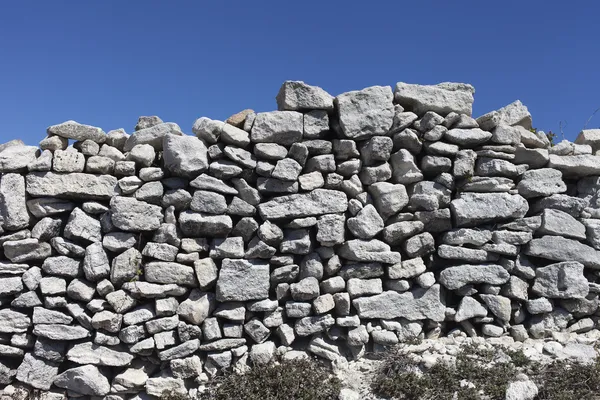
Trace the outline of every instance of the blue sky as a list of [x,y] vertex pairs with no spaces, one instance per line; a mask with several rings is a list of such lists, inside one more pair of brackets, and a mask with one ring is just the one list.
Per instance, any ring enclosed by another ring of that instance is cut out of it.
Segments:
[[[131,133],[139,115],[159,115],[163,120],[176,122],[189,134],[194,120],[202,115],[221,120],[244,108],[266,111],[276,109],[275,96],[283,80],[300,80],[323,87],[333,95],[374,85],[393,85],[398,81],[426,84],[448,81],[469,82],[476,87],[474,111],[475,117],[520,98],[529,108],[537,129],[558,131],[560,121],[564,121],[566,138],[573,140],[594,110],[600,106],[600,32],[598,25],[600,2],[596,1],[411,1],[231,1],[60,1],[4,1],[0,13],[0,143],[17,138],[36,145],[45,135],[46,126],[70,119],[101,127],[106,131],[122,127]],[[588,126],[600,127],[600,111]]]

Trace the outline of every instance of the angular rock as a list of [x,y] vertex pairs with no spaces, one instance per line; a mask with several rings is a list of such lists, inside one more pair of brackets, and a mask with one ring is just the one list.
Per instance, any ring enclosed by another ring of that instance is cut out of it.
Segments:
[[233,259],[225,258],[222,263],[216,287],[216,297],[218,301],[238,301],[259,300],[268,298],[269,292],[269,264],[264,262],[253,260]]
[[583,273],[584,269],[584,265],[575,261],[568,261],[566,262],[561,262],[535,269],[536,276],[532,290],[537,294],[546,298],[558,298],[562,299],[577,298],[583,299],[589,294],[589,283]]
[[357,311],[358,317],[369,319],[385,319],[404,318],[411,321],[427,319],[435,321],[443,321],[445,317],[445,306],[442,300],[440,289],[440,285],[436,284],[427,289],[416,289],[410,292],[400,293],[393,291],[387,291],[377,295],[355,299],[351,302]]
[[125,231],[150,231],[158,229],[163,219],[162,207],[154,205],[128,197],[116,196],[110,200],[111,214],[111,222],[118,228]]
[[162,145],[163,149],[163,155],[164,167],[176,176],[180,176],[193,178],[208,169],[207,149],[205,144],[197,138],[192,136],[178,136],[169,134],[164,136]]
[[536,232],[542,235],[553,235],[582,240],[586,240],[586,230],[585,226],[570,215],[563,211],[552,209],[545,209],[542,213],[542,223],[540,227]]
[[106,376],[99,371],[98,368],[92,365],[84,365],[82,366],[69,369],[57,376],[54,380],[55,385],[83,395],[94,396],[103,396],[109,393],[110,389],[110,384]]
[[26,353],[24,358],[17,370],[16,379],[21,382],[41,390],[50,390],[55,378],[58,374],[59,368],[59,364],[40,358],[36,357],[30,353]]
[[14,231],[28,227],[30,220],[26,203],[25,179],[21,174],[9,173],[3,175],[0,179],[0,215],[3,220],[3,227],[8,230]]
[[333,110],[333,96],[330,95],[320,87],[308,85],[302,81],[285,81],[282,85],[276,97],[278,110],[289,110],[293,111],[314,110]]
[[339,123],[343,133],[347,138],[354,139],[363,139],[377,135],[386,135],[392,126],[394,114],[393,99],[392,89],[388,86],[372,86],[359,91],[353,91],[341,94],[334,99],[339,113]]
[[257,113],[251,132],[251,140],[255,143],[274,143],[286,146],[289,146],[302,139],[303,131],[303,114],[293,111],[274,111],[268,112]]
[[162,150],[163,140],[164,137],[169,134],[179,136],[183,135],[179,126],[174,123],[166,122],[168,123],[161,123],[147,128],[141,129],[133,133],[126,141],[123,148],[124,152],[128,152],[137,145],[146,144],[150,145],[156,150]]
[[526,198],[545,196],[566,192],[567,188],[562,178],[562,173],[557,170],[549,168],[544,168],[540,169],[526,171],[523,175],[521,181],[516,185],[520,195]]

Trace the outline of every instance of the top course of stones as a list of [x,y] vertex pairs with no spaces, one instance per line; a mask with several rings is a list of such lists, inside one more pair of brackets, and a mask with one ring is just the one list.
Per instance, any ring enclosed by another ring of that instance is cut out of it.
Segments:
[[187,136],[177,124],[154,117],[140,117],[133,133],[121,129],[109,131],[71,121],[49,127],[38,148],[16,140],[0,146],[0,385],[16,380],[39,389],[64,388],[72,394],[97,396],[141,392],[160,396],[163,390],[183,393],[190,380],[204,381],[223,368],[270,361],[276,353],[289,358],[311,353],[330,360],[358,357],[368,350],[380,350],[410,338],[455,335],[511,336],[516,340],[545,337],[559,331],[584,332],[598,327],[600,255],[600,130],[583,130],[575,141],[551,145],[544,133],[532,131],[531,115],[519,100],[475,119],[471,116],[474,88],[467,84],[375,86],[333,97],[320,88],[288,80],[277,95],[278,111],[256,113],[246,109],[223,122],[201,117]]

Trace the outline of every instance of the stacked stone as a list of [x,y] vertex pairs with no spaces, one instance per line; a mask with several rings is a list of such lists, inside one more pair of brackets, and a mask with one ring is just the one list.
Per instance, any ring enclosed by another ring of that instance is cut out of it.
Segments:
[[597,327],[600,259],[600,130],[584,130],[575,141],[551,146],[543,132],[531,132],[531,115],[519,101],[477,119],[471,118],[474,89],[469,84],[447,83],[427,86],[398,83],[395,88],[376,86],[333,97],[320,88],[288,80],[277,95],[278,111],[256,113],[247,109],[223,122],[202,117],[192,125],[193,136],[184,134],[177,124],[141,116],[131,136],[121,129],[105,133],[101,129],[71,121],[52,126],[38,148],[14,141],[0,146],[0,385],[18,381],[38,389],[63,388],[71,395],[114,396],[114,400],[143,391],[157,397],[168,391],[185,395],[192,382],[203,383],[222,369],[270,362],[276,355],[291,358],[313,354],[331,360],[355,357],[412,338],[456,334],[542,338],[556,331],[585,332]]

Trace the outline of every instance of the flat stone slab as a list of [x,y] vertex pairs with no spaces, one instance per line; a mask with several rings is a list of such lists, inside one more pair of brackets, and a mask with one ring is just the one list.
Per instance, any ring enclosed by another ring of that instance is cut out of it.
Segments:
[[315,216],[326,214],[342,213],[346,211],[348,207],[348,202],[346,194],[340,191],[325,189],[316,189],[311,192],[277,197],[258,206],[259,212],[262,218],[266,220],[285,218],[293,218]]
[[453,216],[458,227],[467,227],[480,225],[486,223],[503,221],[503,220],[523,218],[529,209],[528,201],[519,195],[513,195],[506,193],[462,193],[459,197],[453,200],[450,205]]
[[600,269],[600,254],[597,250],[578,241],[558,236],[551,236],[547,235],[540,238],[532,239],[524,249],[524,253],[531,256],[558,261],[577,261],[590,268],[596,269]]
[[109,175],[96,175],[81,173],[74,173],[62,174],[51,172],[31,172],[26,177],[26,190],[29,195],[37,197],[54,197],[84,199],[92,199],[96,200],[109,199],[117,194],[117,178]]
[[227,258],[223,260],[216,286],[216,296],[218,301],[237,301],[260,300],[269,298],[270,278],[269,263],[255,260],[231,259]]
[[443,321],[445,318],[445,306],[441,300],[440,284],[436,284],[427,289],[419,288],[409,292],[401,293],[394,291],[387,291],[374,296],[364,297],[353,300],[353,304],[357,311],[359,317],[369,319],[385,319],[404,318],[412,321],[417,320],[430,319],[434,321]]

